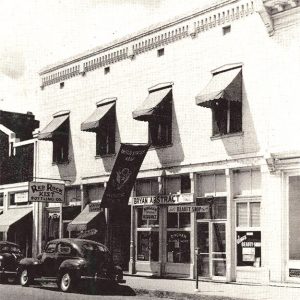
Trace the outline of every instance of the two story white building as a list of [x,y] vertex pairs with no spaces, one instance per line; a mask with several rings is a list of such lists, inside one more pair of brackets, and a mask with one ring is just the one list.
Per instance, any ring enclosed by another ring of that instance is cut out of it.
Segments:
[[[104,242],[111,248],[114,258],[132,273],[153,274],[161,276],[194,277],[197,264],[200,277],[213,280],[247,282],[300,282],[300,265],[299,220],[297,213],[299,207],[300,153],[297,90],[299,74],[299,36],[300,9],[297,1],[226,0],[212,6],[178,17],[45,68],[40,73],[41,126],[38,139],[35,177],[66,183],[66,202],[61,209],[52,205],[35,204],[34,225],[40,233],[35,236],[38,253],[44,240],[60,236],[88,237]],[[98,209],[102,196],[121,143],[149,143],[151,146],[142,165],[127,209]],[[59,218],[53,222],[53,213]]]

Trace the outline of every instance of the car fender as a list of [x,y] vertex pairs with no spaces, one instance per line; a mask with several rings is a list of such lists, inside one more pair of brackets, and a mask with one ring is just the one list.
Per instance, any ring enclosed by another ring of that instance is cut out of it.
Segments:
[[58,271],[59,271],[60,275],[63,271],[68,271],[78,273],[86,264],[85,260],[84,260],[80,258],[76,258],[72,259],[68,259],[63,261],[60,266]]
[[36,272],[41,264],[40,261],[34,258],[24,258],[20,260],[18,268],[18,273],[19,273],[26,268],[32,271]]

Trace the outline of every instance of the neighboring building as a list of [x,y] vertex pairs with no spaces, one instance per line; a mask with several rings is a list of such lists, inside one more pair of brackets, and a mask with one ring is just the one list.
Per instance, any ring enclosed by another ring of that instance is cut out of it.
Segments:
[[35,129],[39,127],[39,123],[33,114],[29,112],[25,114],[0,110],[0,204],[2,213],[0,216],[0,239],[18,243],[26,256],[31,256],[33,223],[32,205],[28,200],[28,182],[33,180],[34,144],[32,133]]
[[[51,213],[63,213],[57,223],[55,236],[86,236],[105,242],[112,250],[114,257],[132,272],[183,277],[195,277],[197,249],[199,275],[212,280],[246,282],[300,282],[300,266],[299,219],[297,213],[300,206],[300,156],[297,90],[299,77],[300,9],[297,0],[272,1],[228,0],[158,25],[43,69],[40,73],[42,85],[39,95],[42,105],[36,176],[66,183],[66,204],[62,208],[41,204],[37,205],[40,213],[34,222],[41,234],[37,235],[37,252],[49,235]],[[142,165],[128,209],[108,209],[100,213],[99,204],[121,143],[151,142],[151,146]],[[71,216],[63,217],[64,208],[82,207],[82,212],[72,221]]]

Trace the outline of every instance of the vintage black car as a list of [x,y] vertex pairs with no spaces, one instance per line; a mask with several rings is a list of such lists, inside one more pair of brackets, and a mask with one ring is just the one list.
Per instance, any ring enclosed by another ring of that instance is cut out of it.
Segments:
[[6,241],[0,241],[0,278],[1,282],[5,282],[7,281],[12,282],[16,280],[17,276],[18,263],[23,257],[20,248],[17,244]]
[[79,285],[83,281],[103,282],[108,280],[111,283],[124,282],[122,268],[114,265],[109,251],[105,245],[90,240],[66,238],[67,239],[58,239],[48,242],[43,253],[36,258],[25,258],[20,261],[19,268],[20,282],[22,286],[27,286],[37,279],[44,281],[56,281],[60,289],[64,292],[68,292]]

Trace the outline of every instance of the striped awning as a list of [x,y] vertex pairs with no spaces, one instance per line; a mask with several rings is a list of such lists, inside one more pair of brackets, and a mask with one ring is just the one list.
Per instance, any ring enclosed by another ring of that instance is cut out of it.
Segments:
[[39,133],[38,138],[40,140],[52,140],[57,136],[64,136],[68,135],[69,126],[68,128],[69,111],[65,112],[63,112],[53,115],[53,120]]
[[172,87],[168,86],[168,87],[159,88],[159,89],[150,90],[148,96],[142,104],[142,105],[132,112],[132,115],[134,119],[142,121],[148,121],[155,118],[161,119],[168,118],[170,117],[168,113],[162,109],[161,110],[162,103],[163,105],[164,100],[170,99],[172,95]]
[[110,99],[105,99],[97,103],[97,107],[95,111],[82,123],[81,124],[81,130],[84,131],[94,131],[98,129],[101,125],[101,123],[104,119],[115,107],[116,102],[116,98],[108,98]]
[[196,104],[200,106],[211,108],[212,103],[216,100],[223,100],[241,102],[242,100],[242,71],[241,67],[227,70],[214,74],[211,80],[203,90],[196,97]]
[[0,216],[0,232],[7,232],[11,226],[20,221],[25,217],[30,214],[32,213],[32,208],[14,208],[6,211],[2,214]]
[[85,207],[79,215],[73,220],[68,224],[67,229],[69,231],[75,231],[79,232],[88,229],[88,225],[101,213],[103,212],[99,211],[90,211],[90,204],[89,204],[85,206]]

